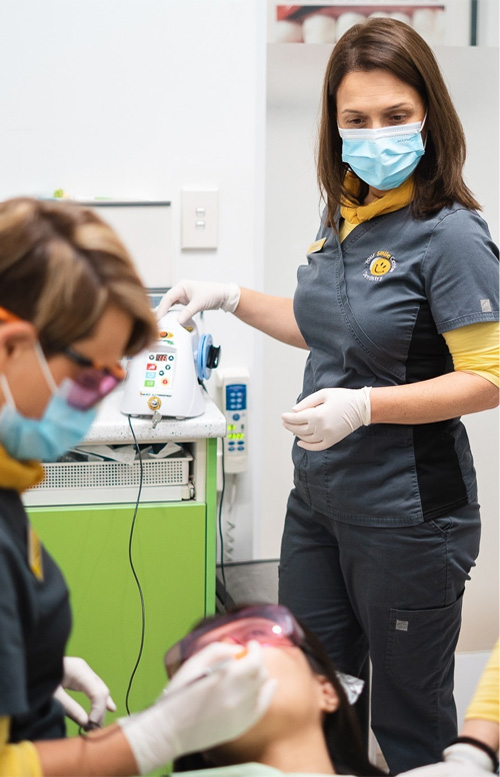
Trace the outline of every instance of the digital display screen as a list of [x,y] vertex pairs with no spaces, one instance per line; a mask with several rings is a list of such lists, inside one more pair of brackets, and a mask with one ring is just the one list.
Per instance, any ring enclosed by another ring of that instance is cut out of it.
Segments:
[[227,434],[227,439],[231,440],[232,439],[244,439],[244,433],[240,432],[231,432]]
[[155,359],[156,361],[161,362],[167,361],[167,354],[163,353],[157,353]]

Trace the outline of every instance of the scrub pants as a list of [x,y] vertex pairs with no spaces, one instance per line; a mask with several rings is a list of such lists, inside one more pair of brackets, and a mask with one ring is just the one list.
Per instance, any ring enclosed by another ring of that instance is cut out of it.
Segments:
[[370,657],[372,665],[371,694],[371,726],[392,774],[441,760],[444,749],[457,734],[456,710],[453,695],[454,655],[461,624],[462,595],[469,571],[479,551],[480,521],[477,503],[458,509],[451,515],[408,527],[385,528],[358,526],[333,520],[309,508],[294,489],[290,494],[281,551],[279,578],[279,601],[285,605],[319,637],[339,670],[361,677]]

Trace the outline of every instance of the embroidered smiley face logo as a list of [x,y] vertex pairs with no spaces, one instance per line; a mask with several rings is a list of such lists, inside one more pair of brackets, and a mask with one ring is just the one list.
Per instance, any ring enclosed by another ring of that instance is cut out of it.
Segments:
[[396,262],[393,256],[388,251],[378,251],[367,258],[365,262],[365,268],[362,276],[371,281],[379,281],[389,273],[393,272],[396,267]]
[[385,274],[390,271],[391,267],[390,261],[386,258],[379,258],[377,257],[371,262],[370,267],[370,271],[372,275],[377,276],[381,276]]

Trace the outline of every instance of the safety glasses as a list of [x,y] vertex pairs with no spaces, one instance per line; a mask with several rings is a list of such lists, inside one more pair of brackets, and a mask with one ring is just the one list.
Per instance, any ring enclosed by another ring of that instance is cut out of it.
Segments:
[[81,368],[75,377],[71,379],[72,385],[66,397],[67,403],[76,409],[85,410],[92,408],[119,385],[125,379],[125,372],[120,364],[110,367],[101,367],[72,348],[68,346],[60,350],[62,354]]
[[[60,349],[59,352],[80,368],[76,376],[70,379],[69,388],[65,397],[67,403],[72,407],[82,411],[90,409],[98,403],[123,381],[126,373],[119,363],[111,367],[103,367],[94,363],[91,359],[69,346]],[[19,322],[23,319],[0,306],[0,321],[11,322]],[[50,384],[54,382],[47,365],[48,379]]]
[[9,322],[19,322],[23,320],[17,316],[6,309],[0,306],[0,321]]
[[168,678],[171,678],[184,662],[210,643],[217,642],[229,642],[242,645],[254,640],[265,646],[282,647],[302,647],[304,640],[304,632],[288,609],[282,605],[271,604],[252,606],[200,626],[171,648],[165,655],[165,664]]

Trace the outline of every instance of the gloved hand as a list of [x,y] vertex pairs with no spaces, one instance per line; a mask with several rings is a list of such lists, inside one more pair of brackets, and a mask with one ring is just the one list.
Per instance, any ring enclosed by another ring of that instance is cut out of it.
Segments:
[[[144,774],[184,754],[195,751],[201,751],[237,737],[249,728],[264,714],[270,703],[276,687],[276,681],[269,679],[263,661],[262,648],[257,642],[249,642],[246,654],[240,658],[235,658],[242,650],[241,646],[225,643],[212,643],[195,655],[184,664],[167,687],[162,696],[153,706],[136,715],[118,720],[134,754],[140,774]],[[213,665],[214,670],[201,677]]]
[[182,326],[195,314],[203,310],[212,310],[221,309],[227,312],[234,312],[239,302],[240,296],[240,288],[234,283],[224,283],[182,280],[171,288],[164,296],[156,310],[156,314],[158,321],[166,314],[172,305],[180,303],[187,307],[179,313],[178,320]]
[[443,755],[445,762],[453,768],[457,764],[467,764],[472,774],[473,768],[481,769],[487,772],[496,772],[496,767],[499,763],[495,763],[490,755],[479,747],[463,742],[458,742],[451,745],[444,750]]
[[340,441],[360,427],[371,423],[370,386],[359,389],[333,388],[320,390],[303,399],[289,412],[282,414],[281,418],[284,426],[302,441],[297,444],[306,450],[317,451],[325,450]]
[[[62,682],[53,695],[64,706],[65,714],[86,730],[102,726],[106,710],[115,711],[116,706],[110,695],[108,688],[101,678],[91,669],[84,659],[77,657],[64,657],[63,661],[64,673]],[[80,691],[86,694],[91,702],[91,709],[89,713],[65,691],[67,690]]]
[[422,767],[418,767],[407,772],[399,773],[398,777],[487,777],[491,772],[490,770],[486,771],[480,767],[471,763],[461,762],[448,762],[443,762],[432,764]]

